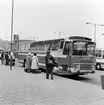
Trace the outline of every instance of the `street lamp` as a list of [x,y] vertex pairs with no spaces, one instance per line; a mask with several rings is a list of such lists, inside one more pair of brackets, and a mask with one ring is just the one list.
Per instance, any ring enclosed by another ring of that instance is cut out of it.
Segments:
[[64,35],[66,35],[62,32],[58,31],[57,31],[53,34],[56,34],[58,32],[59,33],[59,37],[60,39],[61,33]]
[[14,0],[12,0],[12,9],[11,22],[11,47],[10,60],[10,70],[12,70],[12,53],[13,55],[12,48],[12,42],[13,30],[13,18],[14,6]]
[[96,26],[104,26],[103,24],[96,24],[88,22],[86,22],[86,24],[90,24],[94,26],[94,41],[96,44]]

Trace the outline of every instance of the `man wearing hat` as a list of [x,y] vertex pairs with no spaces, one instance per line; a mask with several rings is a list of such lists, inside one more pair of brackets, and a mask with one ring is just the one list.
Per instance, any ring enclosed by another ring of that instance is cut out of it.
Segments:
[[50,50],[48,50],[46,56],[45,55],[46,67],[46,79],[49,79],[49,73],[51,73],[51,78],[53,81],[53,73],[54,61],[55,63],[54,57],[50,54]]

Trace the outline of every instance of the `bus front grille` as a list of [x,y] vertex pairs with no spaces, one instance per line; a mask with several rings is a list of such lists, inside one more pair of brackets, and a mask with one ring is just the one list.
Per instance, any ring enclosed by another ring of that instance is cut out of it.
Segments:
[[92,69],[92,65],[90,64],[80,64],[80,70],[91,70]]

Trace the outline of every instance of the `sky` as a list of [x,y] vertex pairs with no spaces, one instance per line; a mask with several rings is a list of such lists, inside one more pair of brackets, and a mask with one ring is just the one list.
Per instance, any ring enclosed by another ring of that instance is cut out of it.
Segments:
[[[45,40],[59,38],[59,33],[60,31],[60,36],[61,38],[74,35],[90,37],[93,41],[94,39],[94,34],[95,28],[94,30],[94,25],[90,24],[86,24],[86,22],[88,22],[96,24],[104,24],[104,0],[14,0],[13,28],[13,34],[19,34],[19,38],[22,39],[26,39]],[[7,40],[11,40],[11,23],[12,5],[12,0],[0,0],[0,39]],[[97,47],[100,48],[104,48],[104,34],[104,26],[96,25],[96,39]]]

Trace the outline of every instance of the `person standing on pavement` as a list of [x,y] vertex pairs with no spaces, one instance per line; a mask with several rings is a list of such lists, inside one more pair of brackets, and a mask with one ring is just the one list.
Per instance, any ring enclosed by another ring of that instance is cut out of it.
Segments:
[[27,53],[29,54],[26,56],[26,64],[25,62],[26,66],[25,64],[25,70],[26,72],[30,72],[31,70],[31,66],[32,60],[31,53]]
[[3,66],[4,62],[4,52],[2,50],[1,55],[1,63]]
[[49,73],[51,73],[51,78],[53,81],[53,73],[54,61],[55,63],[54,57],[50,54],[50,50],[48,50],[46,56],[45,55],[46,67],[46,79],[49,79]]
[[8,52],[6,52],[5,57],[5,65],[9,65],[9,57]]
[[38,56],[37,58],[36,54],[35,52],[32,58],[32,64],[31,65],[32,73],[37,73],[38,71]]

